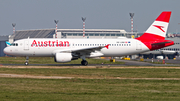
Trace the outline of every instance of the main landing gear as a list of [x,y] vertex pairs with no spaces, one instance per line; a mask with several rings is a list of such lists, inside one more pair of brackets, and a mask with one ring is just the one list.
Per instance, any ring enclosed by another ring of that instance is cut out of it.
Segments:
[[81,63],[82,65],[87,66],[88,64],[89,63],[85,60],[82,60]]
[[85,55],[82,55],[80,58],[82,59],[81,64],[85,66],[89,65],[88,64],[88,63],[85,58],[86,58]]
[[26,60],[24,64],[27,66],[28,65],[29,65],[28,61],[29,63],[29,58],[30,57],[26,56]]

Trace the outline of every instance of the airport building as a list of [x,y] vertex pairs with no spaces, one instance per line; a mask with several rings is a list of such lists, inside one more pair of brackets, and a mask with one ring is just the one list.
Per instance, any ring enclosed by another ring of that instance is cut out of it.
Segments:
[[[5,56],[5,53],[4,55],[3,50],[6,46],[6,45],[5,41],[9,41],[11,43],[16,40],[27,38],[29,37],[30,38],[83,38],[83,33],[83,29],[57,29],[57,34],[55,29],[37,29],[33,30],[19,30],[15,31],[15,33],[11,35],[7,36],[0,36],[0,44],[1,48],[0,51],[0,56]],[[132,32],[126,32],[125,30],[121,29],[86,29],[85,32],[85,36],[84,38],[112,38],[125,37],[129,38],[134,37],[134,38],[139,37],[144,33]],[[176,57],[174,56],[177,55],[177,51],[178,53],[180,50],[180,38],[173,36],[175,37],[171,37],[169,36],[171,35],[167,36],[166,40],[173,40],[175,44],[175,45],[164,48],[161,50],[165,50],[176,51],[176,53],[176,54],[165,55],[168,56],[170,58]],[[151,55],[153,54],[140,54],[144,56],[143,57],[147,58],[151,58],[152,57]],[[155,57],[161,55],[162,55],[166,56],[162,53],[163,54],[156,54]],[[169,37],[171,38],[168,38]]]
[[[125,30],[119,29],[86,29],[85,36],[85,38],[109,38],[126,37],[131,38],[131,35],[135,35],[133,36],[138,37],[142,35],[142,33],[133,33],[133,34],[130,32],[126,32]],[[16,31],[15,34],[11,35],[10,36],[11,39],[16,40],[26,38],[56,38],[55,29],[39,29],[37,30],[24,30]],[[83,29],[58,29],[57,32],[57,38],[83,38]]]
[[5,35],[7,36],[0,36],[0,57],[5,56],[4,52],[3,51],[3,50],[6,46],[6,42],[4,42],[9,40],[9,35]]

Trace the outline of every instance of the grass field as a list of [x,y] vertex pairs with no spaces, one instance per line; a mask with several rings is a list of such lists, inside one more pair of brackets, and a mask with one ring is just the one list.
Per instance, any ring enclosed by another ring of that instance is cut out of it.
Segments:
[[19,101],[23,100],[28,101],[33,101],[37,100],[48,101],[55,101],[53,100],[61,101],[59,100],[68,101],[117,101],[121,100],[136,101],[134,100],[140,101],[151,100],[168,101],[179,101],[180,99],[180,84],[179,86],[180,81],[175,81],[147,80],[116,80],[108,79],[110,80],[100,79],[77,79],[65,80],[67,79],[62,80],[30,79],[4,78],[0,78],[0,90],[1,88],[0,95],[0,100]]
[[135,68],[119,69],[107,68],[103,69],[99,68],[98,69],[94,68],[81,68],[83,69],[77,68],[54,69],[52,68],[0,68],[0,73],[11,74],[22,74],[40,76],[57,76],[74,77],[92,78],[99,78],[104,79],[105,77],[108,78],[115,78],[119,77],[126,78],[180,78],[180,69],[174,69],[168,68],[170,69],[160,68]]
[[[52,57],[30,57],[29,59],[29,63],[32,64],[81,64],[82,59],[74,60],[70,62],[64,63],[58,63],[54,62],[54,58]],[[25,60],[25,57],[0,57],[0,64],[24,64]],[[88,59],[87,57],[86,61],[87,60],[89,64],[103,64],[101,63],[106,64],[124,64],[124,62],[118,62],[118,61],[114,63],[107,60],[95,59]]]
[[[32,79],[22,78],[0,77],[0,99],[3,101],[35,101],[39,100],[48,101],[80,101],[117,101],[121,100],[126,101],[143,101],[147,100],[168,101],[180,101],[180,80],[142,80],[126,79],[122,80],[120,79],[116,79],[117,77],[128,78],[180,78],[180,69],[164,68],[130,68],[118,69],[108,68],[104,69],[102,68],[92,69],[88,69],[84,68],[84,69],[75,68],[63,69],[41,68],[3,68],[2,65],[0,69],[0,73],[19,74],[34,75],[49,76],[65,76],[67,77],[72,76],[76,78],[72,79]],[[81,76],[83,78],[77,78]],[[95,79],[88,79],[93,78]]]

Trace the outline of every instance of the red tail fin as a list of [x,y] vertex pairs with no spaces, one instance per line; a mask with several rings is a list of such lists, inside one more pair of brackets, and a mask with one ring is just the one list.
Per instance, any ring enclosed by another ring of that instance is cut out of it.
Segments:
[[159,49],[164,47],[169,46],[174,44],[174,42],[170,40],[165,40],[165,38],[167,31],[168,26],[171,14],[171,12],[169,11],[166,11],[162,12],[159,16],[147,30],[141,37],[137,38],[136,39],[142,42],[151,50]]
[[137,38],[137,39],[142,40],[146,39],[145,40],[149,39],[147,40],[151,39],[149,40],[165,39],[165,38],[167,31],[168,26],[171,14],[171,12],[169,11],[166,11],[162,12],[159,16],[154,22],[147,30],[141,37]]

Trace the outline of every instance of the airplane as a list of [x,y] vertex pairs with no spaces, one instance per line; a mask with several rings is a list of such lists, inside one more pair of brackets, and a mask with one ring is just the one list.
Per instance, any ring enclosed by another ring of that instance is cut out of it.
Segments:
[[81,64],[86,66],[88,63],[85,58],[100,57],[117,57],[137,54],[149,51],[155,50],[169,46],[174,45],[174,41],[169,40],[165,40],[165,38],[171,14],[171,11],[163,11],[147,30],[143,35],[137,38],[133,39],[124,38],[116,39],[83,39],[85,38],[79,39],[74,39],[42,38],[32,38],[22,39],[18,40],[11,44],[11,46],[4,48],[4,53],[8,55],[15,56],[19,56],[26,57],[26,60],[25,65],[29,65],[28,61],[29,57],[54,57],[54,61],[59,63],[68,62],[80,58],[82,59]]

